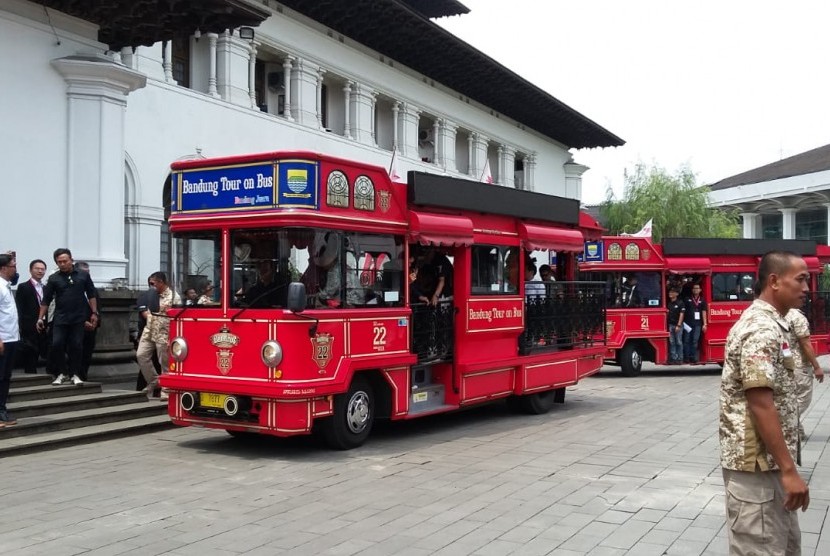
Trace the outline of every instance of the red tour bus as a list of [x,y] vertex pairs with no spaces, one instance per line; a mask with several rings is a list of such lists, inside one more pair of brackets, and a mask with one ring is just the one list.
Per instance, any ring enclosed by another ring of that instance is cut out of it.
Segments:
[[[192,287],[208,293],[195,305],[170,309],[170,366],[160,383],[170,391],[169,412],[174,424],[224,429],[234,436],[261,434],[280,436],[307,434],[318,425],[331,446],[345,450],[363,444],[376,418],[400,420],[436,414],[500,398],[519,411],[543,413],[564,400],[565,387],[600,370],[605,352],[603,284],[575,281],[576,255],[584,246],[578,201],[424,173],[410,173],[407,184],[392,183],[383,168],[309,152],[275,152],[252,155],[173,163],[170,227],[174,240],[172,283],[179,292]],[[556,250],[558,282],[534,282],[528,294],[521,270],[534,250]]]
[[[699,284],[708,309],[706,314],[708,326],[698,345],[698,363],[723,363],[727,333],[753,299],[753,288],[761,255],[772,250],[787,250],[803,255],[811,274],[811,289],[807,311],[811,326],[811,338],[817,354],[828,353],[828,316],[825,310],[826,295],[818,291],[820,274],[825,263],[830,262],[830,252],[826,246],[817,246],[814,241],[769,239],[717,239],[665,238],[662,245],[653,243],[648,238],[627,236],[605,236],[597,241],[588,241],[579,264],[582,279],[604,281],[607,309],[606,332],[606,361],[620,366],[623,376],[634,376],[640,373],[643,360],[666,365],[669,360],[669,340],[667,316],[667,293],[672,286],[680,289],[680,300],[688,299],[692,285]],[[626,297],[633,283],[640,294]]]

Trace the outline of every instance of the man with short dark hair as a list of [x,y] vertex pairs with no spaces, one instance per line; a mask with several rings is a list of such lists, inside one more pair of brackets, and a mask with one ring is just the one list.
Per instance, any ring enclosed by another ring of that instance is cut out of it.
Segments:
[[682,301],[678,299],[679,291],[675,288],[669,289],[669,301],[667,305],[668,315],[669,349],[670,352],[668,364],[678,364],[682,363],[683,357],[683,318],[685,311],[685,305]]
[[30,279],[18,285],[17,292],[15,299],[18,313],[21,339],[19,349],[25,373],[36,374],[39,357],[45,353],[45,334],[37,330],[37,323],[41,301],[43,297],[43,286],[42,281],[47,269],[47,264],[42,260],[36,259],[31,261],[29,265]]
[[0,255],[0,428],[14,425],[18,422],[8,413],[6,405],[10,387],[10,382],[15,352],[19,341],[19,330],[17,309],[14,298],[10,287],[17,272],[16,259],[13,255],[5,253]]
[[786,314],[804,303],[809,281],[807,265],[801,257],[792,253],[776,251],[765,254],[759,265],[758,298],[743,313],[728,334],[720,391],[719,431],[723,479],[726,492],[726,515],[730,555],[800,555],[801,538],[796,509],[806,510],[809,504],[809,488],[796,469],[800,448],[794,360]]
[[708,306],[701,294],[702,290],[701,285],[696,283],[691,287],[691,296],[685,300],[684,327],[684,361],[691,364],[696,364],[699,360],[699,345],[702,334],[706,332],[708,324]]
[[97,291],[88,273],[74,267],[71,251],[65,247],[54,250],[53,257],[60,269],[48,278],[40,308],[37,325],[39,331],[45,330],[45,318],[51,301],[55,300],[55,310],[52,322],[52,344],[50,348],[50,358],[58,374],[52,384],[59,385],[70,380],[66,374],[62,371],[65,367],[64,353],[68,353],[69,367],[67,372],[71,373],[71,382],[76,385],[82,384],[81,371],[83,348],[84,324],[88,320],[96,326],[98,321]]
[[[142,373],[147,383],[147,398],[152,399],[154,390],[158,383],[158,374],[153,366],[152,356],[153,352],[157,355],[162,373],[166,372],[168,359],[169,320],[164,313],[175,305],[180,305],[180,296],[168,286],[166,273],[159,271],[150,275],[150,283],[159,294],[159,312],[155,315],[146,309],[145,316],[148,322],[139,341],[136,356]],[[167,400],[167,396],[163,389],[161,396],[162,401]]]

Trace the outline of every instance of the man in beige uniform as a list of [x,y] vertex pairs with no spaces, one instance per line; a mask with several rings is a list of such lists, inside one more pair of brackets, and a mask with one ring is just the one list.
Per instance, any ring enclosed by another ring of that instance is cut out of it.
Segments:
[[796,469],[799,448],[795,371],[788,325],[784,317],[790,309],[803,306],[809,277],[805,261],[794,253],[770,252],[761,259],[758,275],[758,297],[728,333],[720,394],[720,426],[721,462],[726,493],[726,515],[731,555],[741,556],[776,555],[799,556],[801,538],[796,509],[807,510],[810,491]]
[[811,402],[813,386],[812,382],[814,377],[821,383],[824,379],[824,375],[811,344],[809,323],[803,312],[798,309],[791,309],[785,317],[790,328],[795,368],[796,393],[799,412],[799,435],[802,442],[805,437],[803,425],[803,417]]

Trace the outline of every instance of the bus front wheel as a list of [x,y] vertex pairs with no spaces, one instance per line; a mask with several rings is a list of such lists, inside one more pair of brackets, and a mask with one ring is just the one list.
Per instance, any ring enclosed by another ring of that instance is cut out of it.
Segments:
[[636,343],[628,343],[623,348],[620,355],[620,364],[623,376],[631,377],[639,375],[641,371],[643,359],[639,347]]
[[370,434],[373,425],[375,408],[373,391],[368,381],[360,375],[354,377],[348,392],[334,397],[333,415],[325,421],[324,433],[327,444],[334,449],[346,450],[358,447],[363,444]]

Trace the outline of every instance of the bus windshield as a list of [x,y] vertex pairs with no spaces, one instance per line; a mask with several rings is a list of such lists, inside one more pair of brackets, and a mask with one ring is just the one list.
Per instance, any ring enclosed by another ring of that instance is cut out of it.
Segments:
[[380,306],[401,306],[405,300],[402,294],[402,239],[391,235],[369,234],[319,228],[293,227],[291,228],[239,229],[231,231],[232,258],[231,279],[232,306],[259,308],[282,308],[286,307],[288,284],[301,281],[306,287],[307,308],[350,308]]

